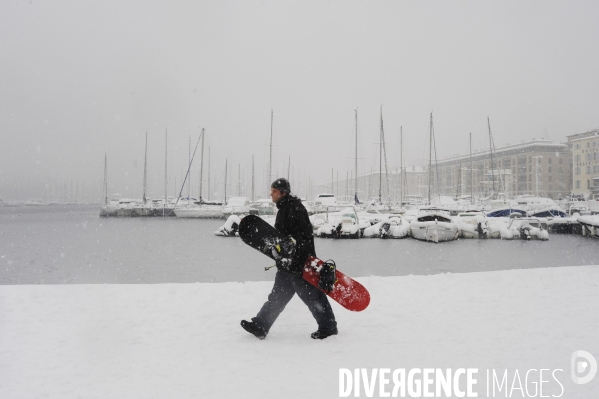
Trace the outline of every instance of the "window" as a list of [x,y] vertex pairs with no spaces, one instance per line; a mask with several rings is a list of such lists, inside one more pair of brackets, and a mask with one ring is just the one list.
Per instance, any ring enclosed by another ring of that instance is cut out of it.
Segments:
[[581,171],[580,167],[576,167],[575,169],[575,173],[576,175],[580,175]]
[[548,158],[548,163],[551,164],[552,162],[552,158]]
[[592,143],[588,142],[586,144],[586,148],[590,148],[590,144]]
[[576,144],[575,145],[575,149],[578,149],[576,150],[580,149],[580,144],[578,143]]
[[581,158],[580,154],[577,154],[575,158],[576,163],[577,162],[580,162]]
[[591,170],[591,166],[589,165],[587,165],[586,169],[586,173],[588,174],[592,173]]
[[580,189],[580,180],[576,180],[576,186],[575,184],[576,189]]
[[551,173],[552,172],[552,168],[550,165],[548,168],[548,172]]
[[587,189],[590,189],[591,185],[590,184],[590,180],[587,180]]

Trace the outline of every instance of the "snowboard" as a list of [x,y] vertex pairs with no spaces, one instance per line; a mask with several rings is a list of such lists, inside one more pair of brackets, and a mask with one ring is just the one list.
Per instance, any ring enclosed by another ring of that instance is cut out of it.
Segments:
[[[280,242],[285,238],[280,232],[261,218],[255,215],[248,215],[243,218],[239,226],[239,235],[243,242],[274,260],[271,249],[275,245]],[[348,310],[358,312],[364,310],[369,305],[370,299],[369,293],[363,285],[336,269],[336,281],[332,291],[328,292],[321,290],[323,292],[342,306]],[[320,276],[318,272],[325,262],[311,255],[305,263],[302,276],[308,282],[318,288],[318,284]]]

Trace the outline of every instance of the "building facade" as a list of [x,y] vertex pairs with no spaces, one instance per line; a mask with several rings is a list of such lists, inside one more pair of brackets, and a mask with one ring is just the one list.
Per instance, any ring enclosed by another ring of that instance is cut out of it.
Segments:
[[[432,164],[430,174],[427,167],[412,166],[404,168],[403,172],[398,168],[389,168],[388,174],[381,174],[377,171],[358,176],[358,195],[361,201],[378,198],[380,189],[382,200],[397,200],[418,197],[426,200],[429,194],[428,180],[430,175],[431,185],[431,197],[441,196],[486,198],[496,194],[503,194],[507,198],[513,198],[519,195],[532,195],[560,199],[572,194],[599,199],[599,130],[568,136],[568,143],[558,143],[543,139],[536,139],[495,149],[492,154],[490,150],[479,150],[469,154],[450,157]],[[340,198],[353,199],[355,181],[344,179],[333,185],[333,193]]]
[[587,132],[567,136],[567,142],[572,154],[572,184],[572,194],[576,196],[582,196],[586,199],[595,199],[599,198],[599,129],[595,129]]
[[572,184],[571,159],[571,153],[567,144],[555,143],[548,140],[534,139],[530,141],[495,149],[492,154],[490,150],[475,151],[472,155],[463,155],[451,157],[440,161],[433,166],[432,179],[436,194],[456,197],[473,195],[479,198],[488,197],[495,193],[503,193],[508,198],[526,194],[545,196],[555,199],[567,196],[570,192]]

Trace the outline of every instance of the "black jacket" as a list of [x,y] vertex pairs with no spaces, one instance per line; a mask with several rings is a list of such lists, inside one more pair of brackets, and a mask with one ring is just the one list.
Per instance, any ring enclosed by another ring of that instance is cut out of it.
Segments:
[[315,251],[312,225],[309,219],[308,213],[298,197],[288,194],[284,198],[277,203],[278,212],[276,217],[275,228],[284,235],[293,237],[296,241],[296,251],[291,265],[288,272],[298,276],[302,274],[303,266],[309,255],[316,256]]

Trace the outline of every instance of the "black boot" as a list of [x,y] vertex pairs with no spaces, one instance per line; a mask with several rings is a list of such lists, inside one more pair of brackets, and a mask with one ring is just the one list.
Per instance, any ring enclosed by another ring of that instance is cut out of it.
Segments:
[[316,339],[324,339],[332,335],[336,335],[339,333],[338,332],[337,328],[335,328],[331,330],[319,330],[311,334],[311,338]]
[[265,330],[260,326],[253,322],[249,322],[245,320],[241,320],[241,326],[248,332],[252,334],[258,338],[258,339],[263,340],[266,336],[267,334]]

